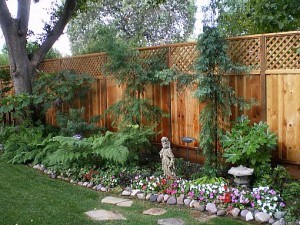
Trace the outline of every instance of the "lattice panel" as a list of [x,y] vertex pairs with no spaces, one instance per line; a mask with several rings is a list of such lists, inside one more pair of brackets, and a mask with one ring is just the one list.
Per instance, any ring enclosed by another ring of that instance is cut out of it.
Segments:
[[102,76],[101,67],[102,66],[106,63],[107,57],[105,54],[92,54],[94,55],[89,55],[77,57],[74,57],[59,59],[55,61],[53,60],[47,60],[42,63],[39,67],[39,70],[46,72],[51,72],[53,73],[58,72],[62,70],[68,69],[69,70],[74,70],[78,73],[87,73],[94,76]]
[[158,58],[159,58],[161,62],[163,62],[167,63],[167,58],[168,48],[164,47],[160,48],[148,49],[143,50],[145,49],[140,50],[140,54],[139,56],[144,59],[149,59],[153,57]]
[[180,71],[188,73],[192,71],[193,69],[193,64],[195,60],[198,56],[198,51],[195,43],[187,43],[186,45],[174,46],[171,47],[171,68],[174,68]]
[[268,70],[277,69],[300,69],[300,58],[299,53],[296,52],[297,49],[300,48],[300,35],[298,34],[293,34],[295,35],[283,36],[274,36],[268,37],[266,38],[267,54],[267,68]]
[[252,39],[233,39],[229,40],[229,53],[233,61],[242,65],[249,66],[253,67],[254,70],[259,70],[260,68],[260,42],[259,38],[254,38]]
[[46,73],[56,73],[62,70],[63,68],[61,66],[61,60],[59,59],[50,59],[52,60],[48,60],[42,61],[38,68],[38,70]]

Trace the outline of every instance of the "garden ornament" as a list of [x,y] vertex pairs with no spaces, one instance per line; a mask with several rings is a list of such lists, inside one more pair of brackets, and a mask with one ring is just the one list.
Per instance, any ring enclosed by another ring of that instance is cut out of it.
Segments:
[[162,148],[160,152],[159,153],[162,160],[162,168],[164,176],[166,176],[175,177],[176,175],[175,173],[174,156],[170,147],[170,143],[167,137],[162,137],[161,141],[162,145]]
[[228,174],[230,174],[234,176],[235,177],[234,182],[238,185],[248,185],[250,181],[249,177],[253,174],[254,170],[253,168],[248,168],[241,165],[237,167],[232,167],[228,172]]

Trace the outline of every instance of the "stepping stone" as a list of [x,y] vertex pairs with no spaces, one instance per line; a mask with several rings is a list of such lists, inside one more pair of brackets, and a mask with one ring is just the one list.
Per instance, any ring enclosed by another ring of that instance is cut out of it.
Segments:
[[129,200],[131,201],[120,202],[122,203],[118,203],[115,205],[122,207],[131,207],[131,206],[133,203],[133,201]]
[[132,200],[120,198],[108,196],[109,197],[104,197],[106,198],[102,199],[101,203],[111,204],[115,205],[121,203],[129,201],[130,201]]
[[166,211],[166,210],[162,208],[151,208],[142,212],[144,213],[142,214],[149,215],[161,215],[167,212]]
[[126,218],[122,215],[120,213],[116,213],[111,211],[103,210],[92,210],[94,211],[89,211],[84,213],[91,218],[93,220],[101,221],[104,220],[126,220]]
[[158,220],[158,224],[163,225],[184,225],[184,221],[180,219],[174,218],[170,218],[168,219],[160,219]]

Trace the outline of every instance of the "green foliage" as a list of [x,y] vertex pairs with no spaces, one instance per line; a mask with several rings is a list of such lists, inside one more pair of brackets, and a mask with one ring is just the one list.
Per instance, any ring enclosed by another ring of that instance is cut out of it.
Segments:
[[283,190],[282,195],[283,198],[286,203],[286,207],[285,210],[287,213],[284,218],[286,222],[293,222],[297,221],[300,217],[300,185],[299,181],[293,181],[295,182],[290,182],[286,184]]
[[101,46],[102,44],[102,38],[108,30],[112,31],[117,36],[124,41],[133,43],[134,47],[137,47],[172,43],[186,40],[192,33],[194,27],[196,10],[195,1],[191,0],[171,0],[165,1],[158,6],[152,4],[153,1],[127,0],[123,1],[115,0],[109,0],[105,1],[98,1],[87,5],[87,10],[79,13],[77,17],[70,22],[67,32],[71,42],[71,49],[73,54],[80,54],[96,52],[100,52],[104,50]]
[[61,134],[64,136],[72,136],[76,134],[80,134],[82,136],[86,137],[103,130],[104,129],[98,126],[97,125],[98,120],[99,122],[100,116],[95,116],[91,118],[91,121],[85,121],[84,116],[85,108],[83,107],[79,109],[76,109],[70,108],[68,112],[69,113],[58,113],[57,116],[57,121],[60,128]]
[[241,109],[250,107],[250,103],[241,98],[236,97],[234,90],[228,85],[226,73],[234,73],[247,72],[250,68],[234,64],[231,60],[227,53],[227,45],[224,37],[217,28],[211,28],[206,30],[203,34],[199,36],[197,47],[199,51],[199,57],[194,65],[196,72],[193,76],[193,80],[191,80],[191,84],[197,84],[197,88],[194,95],[199,101],[205,105],[200,114],[201,131],[199,139],[199,145],[203,152],[206,159],[203,170],[204,174],[214,178],[220,170],[221,165],[218,161],[218,157],[219,148],[218,143],[221,135],[226,127],[222,126],[222,122],[228,122],[231,115],[231,106],[236,105]]
[[219,0],[211,2],[219,13],[217,21],[218,22],[218,26],[226,32],[228,36],[234,36],[248,34],[266,33],[275,32],[290,31],[297,30],[300,26],[300,15],[299,17],[300,3],[298,0],[275,0],[271,1],[267,0],[234,0],[236,1],[228,0]]
[[216,177],[204,176],[200,178],[194,180],[194,182],[196,185],[201,184],[208,184],[223,183],[228,183],[228,181],[222,177]]
[[32,112],[31,106],[35,103],[38,104],[40,99],[35,95],[30,95],[26,93],[21,93],[19,94],[9,95],[1,99],[0,98],[0,103],[1,107],[0,110],[0,114],[4,114],[9,113],[11,114],[13,120],[25,120],[26,118],[30,118],[29,116]]
[[279,191],[282,191],[287,183],[291,181],[291,178],[287,170],[283,166],[279,165],[278,165],[274,168],[272,167],[270,163],[264,163],[264,164],[256,166],[254,172],[254,181],[255,179],[254,186],[257,187],[261,186],[263,187],[267,186]]
[[242,116],[237,119],[236,124],[232,128],[230,132],[227,131],[225,135],[222,136],[222,145],[224,149],[223,157],[226,158],[226,162],[229,162],[235,164],[240,164],[245,166],[249,166],[255,168],[256,166],[265,164],[270,162],[271,155],[270,154],[270,150],[275,149],[277,143],[277,139],[276,134],[269,131],[267,124],[263,122],[255,123],[251,127],[250,121],[247,116]]
[[45,165],[50,166],[62,164],[65,168],[71,168],[75,165],[82,165],[84,161],[88,162],[87,158],[92,156],[92,148],[91,141],[85,138],[81,140],[76,139],[72,137],[56,136],[50,139],[49,139],[47,144],[44,150],[46,152],[45,157],[42,161]]
[[[26,47],[27,52],[29,57],[30,58],[33,53],[37,51],[36,50],[40,47],[38,43],[36,42],[28,41]],[[61,53],[56,49],[52,48],[47,52],[47,53],[45,57],[45,59],[49,59],[62,57]]]
[[[42,74],[34,81],[33,92],[32,94],[24,93],[10,95],[0,98],[0,114],[11,113],[13,119],[23,120],[30,117],[31,113],[35,111],[37,118],[41,120],[44,116],[45,112],[51,107],[56,106],[58,111],[62,111],[62,102],[67,107],[71,106],[76,103],[73,101],[76,97],[80,99],[84,97],[88,90],[89,86],[94,80],[90,75],[84,74],[77,74],[72,71],[62,71],[56,74]],[[11,88],[4,90],[7,91]]]
[[61,170],[68,168],[80,168],[88,165],[92,168],[97,168],[104,163],[109,162],[113,163],[114,165],[118,165],[126,163],[133,163],[138,161],[140,153],[151,146],[149,139],[151,137],[155,134],[150,128],[146,129],[141,129],[136,125],[134,126],[129,126],[121,132],[114,132],[108,131],[103,135],[97,135],[79,140],[71,137],[56,136],[46,141],[45,147],[39,156],[40,161],[39,162],[51,167],[58,168]]
[[36,156],[43,148],[43,140],[46,138],[44,132],[44,127],[42,126],[34,127],[28,123],[24,123],[18,126],[12,127],[8,126],[1,129],[1,137],[0,141],[4,146],[4,152],[2,156],[5,159],[10,163],[28,163],[33,162]]
[[42,107],[44,112],[54,105],[58,106],[58,109],[60,109],[61,104],[64,103],[64,105],[71,107],[75,104],[73,100],[76,98],[82,99],[85,97],[90,85],[94,80],[94,78],[87,74],[77,74],[76,72],[68,70],[64,70],[60,72],[55,74],[48,74],[44,73],[40,74],[38,78],[35,80],[33,88],[33,94],[38,96],[42,103]]
[[166,64],[162,62],[165,57],[166,52],[162,51],[155,53],[147,57],[143,57],[142,53],[131,48],[128,44],[121,42],[115,38],[111,37],[105,45],[110,63],[105,64],[103,68],[104,73],[113,77],[118,84],[122,84],[125,88],[122,99],[109,108],[106,113],[111,113],[114,119],[113,123],[118,125],[121,128],[131,124],[142,124],[150,126],[158,122],[161,117],[167,115],[161,109],[153,105],[153,103],[148,99],[144,97],[147,85],[160,82],[160,80],[156,74],[156,73],[166,69]]

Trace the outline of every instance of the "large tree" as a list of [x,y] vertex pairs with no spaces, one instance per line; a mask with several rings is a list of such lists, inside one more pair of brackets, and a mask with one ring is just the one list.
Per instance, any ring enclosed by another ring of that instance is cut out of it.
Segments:
[[226,32],[228,36],[234,36],[246,34],[253,34],[275,32],[290,31],[300,29],[300,0],[226,0],[210,0],[210,6],[206,9],[213,9],[216,15],[218,26],[222,28]]
[[[186,40],[191,34],[194,28],[196,8],[194,0],[166,0],[163,4],[157,5],[149,5],[148,1],[134,0],[105,0],[88,4],[88,10],[78,15],[68,26],[68,34],[71,41],[71,49],[73,54],[89,53],[94,50],[97,51],[102,50],[95,46],[95,42],[101,45],[101,38],[103,32],[107,32],[105,26],[115,31],[117,35],[127,42],[129,41],[133,43],[135,47],[156,45]],[[91,49],[91,44],[95,47]]]
[[54,21],[53,26],[47,26],[48,28],[47,33],[39,47],[29,56],[26,47],[28,36],[28,26],[31,4],[31,0],[18,0],[18,8],[16,17],[13,18],[9,10],[5,0],[0,0],[0,24],[7,45],[10,64],[10,71],[16,93],[32,93],[32,79],[36,72],[36,68],[63,32],[64,29],[67,24],[76,10],[77,0],[66,0],[60,9],[59,14],[57,14],[57,20]]

